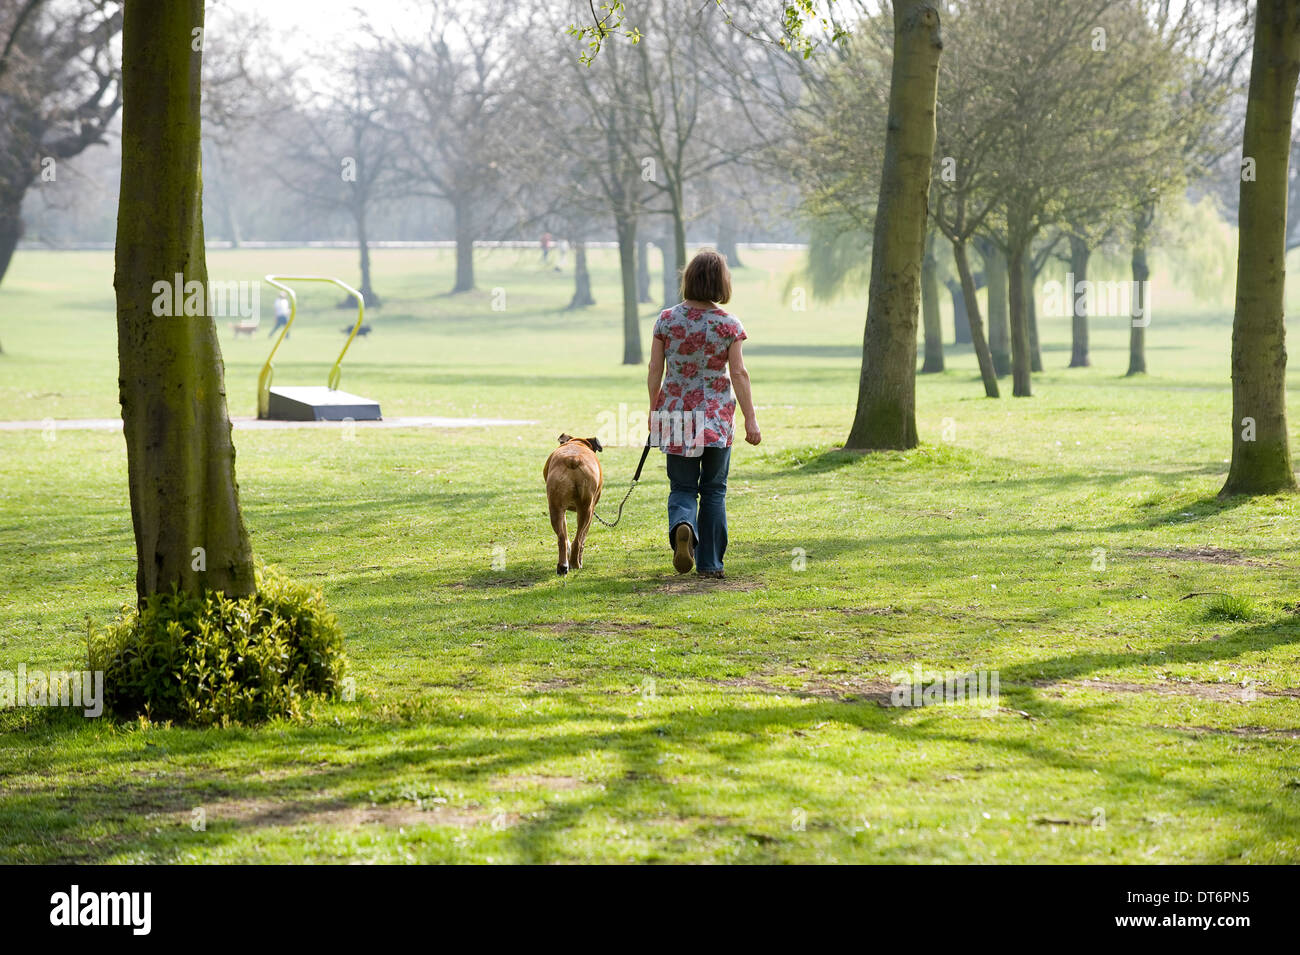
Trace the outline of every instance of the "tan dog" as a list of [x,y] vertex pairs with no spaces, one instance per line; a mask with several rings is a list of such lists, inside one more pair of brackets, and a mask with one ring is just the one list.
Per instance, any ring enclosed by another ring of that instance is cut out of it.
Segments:
[[[597,438],[575,438],[563,433],[559,438],[560,447],[551,453],[544,466],[550,521],[557,535],[558,551],[557,574],[566,575],[570,566],[581,568],[585,541],[603,486],[603,472],[596,454],[604,449]],[[569,544],[566,511],[576,511],[577,523],[573,541]]]

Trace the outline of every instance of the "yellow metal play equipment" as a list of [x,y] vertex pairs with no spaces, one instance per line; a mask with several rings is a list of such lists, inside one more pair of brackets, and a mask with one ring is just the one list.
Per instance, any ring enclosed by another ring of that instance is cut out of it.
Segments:
[[[286,293],[291,307],[288,320],[275,342],[258,378],[258,415],[260,419],[285,420],[381,420],[380,408],[377,402],[338,390],[341,374],[341,364],[350,346],[363,326],[365,302],[360,292],[338,279],[320,276],[290,276],[268,275],[264,278],[270,285]],[[332,284],[350,294],[358,303],[357,319],[328,375],[326,386],[273,387],[274,358],[293,324],[297,313],[296,293],[288,283],[319,282]]]

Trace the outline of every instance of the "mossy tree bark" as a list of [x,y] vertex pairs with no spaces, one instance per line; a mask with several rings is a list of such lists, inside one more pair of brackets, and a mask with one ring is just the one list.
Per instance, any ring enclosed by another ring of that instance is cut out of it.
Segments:
[[573,244],[575,255],[575,268],[574,272],[575,284],[574,294],[568,306],[569,309],[573,309],[589,307],[596,304],[592,294],[585,239],[574,239]]
[[1031,372],[1041,373],[1043,369],[1039,340],[1035,293],[1034,289],[1037,278],[1032,253],[1026,250],[1023,273],[1024,299],[1029,337]]
[[648,304],[653,301],[650,294],[650,272],[648,260],[649,240],[643,236],[639,236],[637,242],[637,284],[638,302],[642,304]]
[[[22,231],[21,209],[17,206],[10,208],[4,198],[0,196],[0,281],[5,276]],[[0,346],[0,355],[5,353]]]
[[453,205],[456,251],[456,279],[451,293],[455,294],[472,291],[475,287],[473,255],[474,236],[473,209],[468,199],[458,199]]
[[964,306],[968,319],[968,329],[974,351],[976,355],[987,398],[999,398],[999,388],[991,351],[985,337],[979,309],[976,282],[970,268],[965,241],[953,241],[952,246],[961,286]]
[[985,264],[987,283],[988,320],[989,326],[988,341],[995,373],[999,377],[1009,374],[1012,368],[1008,303],[1008,289],[1006,260],[1004,255],[993,241],[981,238],[978,246]]
[[610,106],[607,115],[606,132],[607,192],[615,226],[620,264],[624,341],[623,365],[639,365],[643,359],[639,327],[639,299],[637,285],[637,243],[639,203],[637,199],[636,166],[624,147],[620,132],[622,120],[618,106]]
[[687,263],[687,250],[684,201],[681,191],[681,183],[675,180],[670,191],[673,226],[673,251],[675,264],[672,270],[672,276],[675,285],[679,285],[681,276]]
[[0,195],[0,281],[6,274],[18,242],[22,235],[23,228],[21,214],[21,197],[13,199]]
[[[116,291],[121,403],[127,452],[129,488],[137,555],[137,592],[140,600],[175,587],[193,593],[214,589],[245,596],[254,590],[252,552],[240,509],[222,360],[215,325],[206,308],[207,277],[201,209],[200,134],[201,51],[195,49],[204,21],[204,0],[126,0],[122,40],[124,113],[122,127],[122,162],[114,285]],[[204,315],[156,316],[154,283],[174,283],[176,275],[204,290]]]
[[1262,494],[1293,490],[1296,486],[1289,449],[1285,402],[1286,361],[1284,311],[1286,219],[1293,106],[1300,69],[1300,5],[1292,0],[1259,0],[1257,11],[1243,143],[1243,158],[1255,160],[1255,179],[1240,182],[1239,246],[1231,363],[1233,391],[1232,460],[1222,494]]
[[624,347],[623,365],[640,365],[643,359],[639,327],[638,300],[636,285],[636,268],[635,264],[637,223],[634,216],[616,216],[615,223],[621,272],[623,311]]
[[1147,312],[1146,283],[1150,275],[1147,252],[1149,231],[1154,219],[1155,204],[1148,204],[1137,212],[1131,260],[1133,307],[1134,315],[1130,323],[1130,358],[1126,376],[1146,374],[1147,368],[1145,358],[1145,332],[1149,317]]
[[857,409],[845,448],[856,450],[909,449],[918,444],[915,414],[915,375],[920,276],[928,219],[928,196],[935,138],[937,76],[942,44],[937,6],[926,0],[896,0],[894,7],[894,37],[889,109],[882,172],[873,237],[871,274]]
[[673,253],[671,244],[667,238],[654,240],[654,245],[661,251],[662,267],[662,285],[663,307],[670,307],[680,301],[680,278],[675,272],[672,266]]
[[960,282],[949,277],[945,283],[950,293],[954,318],[954,345],[972,344],[971,334],[966,303],[963,294],[962,286]]
[[921,373],[925,374],[942,372],[944,368],[944,357],[939,302],[938,264],[933,251],[933,233],[927,239],[922,266],[921,287],[922,319],[924,346],[924,355]]
[[1027,242],[1017,242],[1013,241],[1007,260],[1007,272],[1010,278],[1008,289],[1013,389],[1012,394],[1016,397],[1032,397],[1031,373],[1032,367],[1031,344],[1026,300],[1025,261],[1028,255]]
[[1088,317],[1086,296],[1076,296],[1076,287],[1087,288],[1087,284],[1080,286],[1076,283],[1086,282],[1090,255],[1090,250],[1087,240],[1072,233],[1069,237],[1070,247],[1070,270],[1075,284],[1064,288],[1065,301],[1070,311],[1072,332],[1071,368],[1090,366]]
[[733,270],[745,267],[739,258],[737,242],[737,233],[735,217],[730,211],[724,210],[721,216],[719,226],[718,251],[726,257],[729,267]]
[[[365,204],[354,207],[354,219],[358,240],[361,283],[359,289],[365,301],[366,307],[378,307],[381,303],[378,295],[374,292],[371,282],[371,265],[366,212]],[[345,304],[355,308],[356,303],[352,300],[354,296],[348,295]]]

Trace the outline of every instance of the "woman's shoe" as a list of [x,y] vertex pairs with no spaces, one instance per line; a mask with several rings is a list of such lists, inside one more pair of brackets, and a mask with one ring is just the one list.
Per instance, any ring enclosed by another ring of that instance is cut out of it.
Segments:
[[676,571],[680,574],[689,573],[694,563],[694,545],[692,528],[687,524],[683,523],[677,526],[674,532],[674,553],[673,564]]
[[715,571],[698,571],[698,576],[702,578],[715,579],[724,579],[725,577],[724,571],[720,570]]

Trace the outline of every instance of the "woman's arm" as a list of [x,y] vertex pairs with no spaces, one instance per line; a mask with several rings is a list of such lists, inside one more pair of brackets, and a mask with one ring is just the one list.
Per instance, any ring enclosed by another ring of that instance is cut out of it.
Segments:
[[652,421],[656,404],[659,398],[665,366],[665,348],[663,340],[655,336],[652,340],[652,352],[650,356],[647,382],[650,404],[650,409],[647,419],[647,432],[653,432]]
[[753,404],[750,378],[744,363],[742,352],[742,340],[736,340],[728,349],[728,359],[733,389],[745,419],[746,441],[754,446],[761,442],[761,434],[757,421]]

